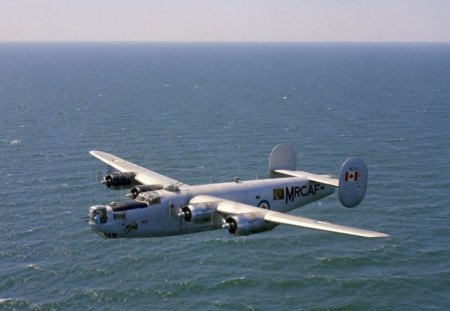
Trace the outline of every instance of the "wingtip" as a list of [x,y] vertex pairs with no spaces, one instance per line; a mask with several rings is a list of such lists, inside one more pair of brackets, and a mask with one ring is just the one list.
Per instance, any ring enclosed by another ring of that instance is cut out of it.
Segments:
[[372,232],[374,233],[367,237],[374,238],[386,238],[390,236],[391,235],[383,233],[377,232]]
[[95,150],[91,150],[90,152],[89,150],[89,154],[96,158],[100,159],[101,161],[101,157],[102,153],[103,152]]

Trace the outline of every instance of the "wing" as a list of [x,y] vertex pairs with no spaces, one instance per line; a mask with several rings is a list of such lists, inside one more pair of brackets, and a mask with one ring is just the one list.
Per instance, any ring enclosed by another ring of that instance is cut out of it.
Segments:
[[[157,173],[132,163],[113,155],[104,152],[98,151],[90,151],[90,154],[108,165],[121,172],[132,172],[136,174],[135,179],[139,182],[146,185],[156,184],[160,184],[165,187],[176,184],[180,185],[181,182],[163,175]],[[181,188],[188,185],[184,184],[179,187]]]
[[282,170],[275,170],[276,173],[278,173],[289,176],[295,177],[299,177],[308,179],[308,180],[337,187],[339,186],[339,179],[334,178],[329,175],[318,175],[300,171]]
[[226,200],[211,196],[197,196],[190,201],[194,204],[199,203],[213,205],[216,207],[216,211],[223,215],[225,219],[229,215],[251,215],[252,219],[262,220],[269,223],[290,225],[300,227],[321,230],[370,238],[383,237],[387,237],[387,234],[350,227],[311,219],[259,208],[252,206],[240,203],[234,201]]

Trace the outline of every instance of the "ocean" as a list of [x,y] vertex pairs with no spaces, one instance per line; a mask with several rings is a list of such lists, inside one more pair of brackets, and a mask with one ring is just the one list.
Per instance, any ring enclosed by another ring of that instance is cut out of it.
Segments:
[[[450,303],[450,137],[450,44],[185,44],[4,43],[0,45],[0,305],[0,310],[448,310]],[[369,185],[365,200],[355,209],[342,208],[336,194],[291,212],[296,215],[388,233],[388,238],[368,239],[286,226],[246,237],[235,237],[222,230],[164,238],[104,240],[90,230],[86,218],[89,206],[125,198],[126,191],[107,190],[98,180],[108,169],[87,153],[91,150],[106,151],[188,184],[231,181],[235,175],[243,179],[266,178],[269,153],[277,143],[290,142],[298,152],[298,170],[337,175],[343,161],[352,155],[364,158],[369,168]]]

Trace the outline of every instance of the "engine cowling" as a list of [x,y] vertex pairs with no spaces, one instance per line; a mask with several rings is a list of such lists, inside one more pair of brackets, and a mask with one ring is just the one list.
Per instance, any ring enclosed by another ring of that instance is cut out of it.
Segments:
[[215,206],[206,204],[204,203],[198,203],[194,204],[190,204],[182,208],[182,212],[178,215],[183,216],[186,221],[196,223],[202,223],[211,221],[212,217],[213,214],[215,210]]
[[244,214],[229,216],[225,219],[226,223],[223,227],[227,229],[229,233],[239,236],[244,236],[262,232],[267,231],[273,229],[276,225],[267,222],[263,219],[256,216]]
[[104,184],[109,188],[121,188],[133,186],[135,183],[135,173],[129,172],[114,172],[104,176],[102,182]]
[[130,192],[126,195],[129,197],[135,199],[140,193],[149,191],[162,190],[164,186],[160,185],[137,185],[130,189]]

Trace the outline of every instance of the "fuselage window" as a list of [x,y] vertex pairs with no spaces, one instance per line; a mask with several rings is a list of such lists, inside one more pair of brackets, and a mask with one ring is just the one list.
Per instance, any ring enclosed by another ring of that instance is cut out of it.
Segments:
[[114,214],[113,212],[113,218],[114,220],[125,219],[125,213],[121,212],[123,213],[119,212],[115,212]]
[[156,198],[151,198],[149,202],[150,205],[156,204],[160,204],[161,202],[161,198],[159,197],[154,197]]

